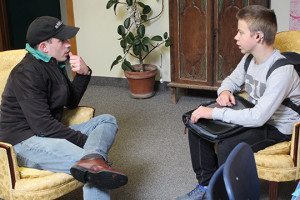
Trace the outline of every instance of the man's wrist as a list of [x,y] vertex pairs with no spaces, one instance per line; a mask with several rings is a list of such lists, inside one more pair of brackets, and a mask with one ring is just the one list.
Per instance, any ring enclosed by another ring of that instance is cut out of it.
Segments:
[[92,74],[92,70],[88,67],[88,71],[86,75],[91,75]]

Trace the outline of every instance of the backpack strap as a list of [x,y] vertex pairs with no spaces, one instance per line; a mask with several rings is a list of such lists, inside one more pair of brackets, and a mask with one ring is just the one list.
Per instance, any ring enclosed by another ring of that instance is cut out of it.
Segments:
[[249,54],[246,59],[244,65],[244,69],[247,74],[247,72],[248,68],[253,57],[253,55],[251,54]]
[[299,65],[300,63],[300,54],[299,54],[295,52],[282,52],[281,54],[288,59],[291,64],[295,65]]
[[268,78],[274,70],[280,67],[290,64],[290,63],[286,58],[282,58],[280,59],[279,59],[276,61],[275,62],[270,68],[267,73],[266,77],[266,81]]
[[281,103],[284,105],[290,108],[296,112],[300,115],[300,106],[299,106],[294,103],[288,98],[287,98]]
[[[274,70],[282,66],[288,65],[289,64],[293,64],[286,58],[282,58],[275,61],[275,62],[271,67],[268,72],[266,76],[266,81],[268,78]],[[288,98],[286,98],[282,103],[282,105],[284,105],[290,108],[296,112],[300,115],[300,106],[299,106],[294,103]]]
[[[284,66],[288,64],[292,64],[299,63],[299,59],[293,59],[291,63],[288,59],[286,59],[291,57],[291,55],[293,56],[297,53],[291,52],[287,52],[282,54],[285,56],[288,57],[286,58],[282,58],[277,60],[271,67],[268,71],[266,77],[266,81],[268,78],[274,70],[282,66]],[[300,115],[300,106],[299,106],[295,104],[288,98],[287,98],[281,103],[284,105],[290,108],[296,112]],[[249,54],[246,59],[244,65],[244,69],[246,74],[253,56],[252,54]]]

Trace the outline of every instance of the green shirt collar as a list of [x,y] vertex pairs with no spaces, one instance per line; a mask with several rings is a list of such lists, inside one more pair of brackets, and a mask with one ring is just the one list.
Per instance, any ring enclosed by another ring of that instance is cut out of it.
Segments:
[[36,59],[41,60],[45,62],[49,62],[51,58],[52,57],[40,51],[33,48],[27,43],[26,42],[26,47],[25,49],[36,58]]
[[[26,42],[26,47],[25,49],[36,58],[36,59],[41,60],[48,63],[51,59],[52,57],[38,50],[33,48],[27,43]],[[66,69],[65,68],[65,63],[58,63],[59,68],[62,70]]]

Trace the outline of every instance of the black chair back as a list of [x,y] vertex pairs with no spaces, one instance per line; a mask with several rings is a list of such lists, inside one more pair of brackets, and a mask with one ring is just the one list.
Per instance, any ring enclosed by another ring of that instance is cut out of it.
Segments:
[[209,200],[228,200],[228,197],[224,182],[223,175],[224,164],[222,164],[214,174],[210,180],[207,192],[207,196]]
[[228,196],[230,200],[238,200],[242,199],[257,200],[259,199],[260,189],[259,181],[253,152],[251,148],[248,144],[244,143],[240,143],[234,148],[228,157],[224,165],[223,174],[224,181]]

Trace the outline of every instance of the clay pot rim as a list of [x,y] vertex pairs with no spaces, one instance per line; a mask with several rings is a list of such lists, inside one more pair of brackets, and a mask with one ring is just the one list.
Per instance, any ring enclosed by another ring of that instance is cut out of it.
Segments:
[[[146,71],[138,72],[140,71],[135,72],[131,71],[124,71],[125,77],[129,78],[138,79],[149,78],[156,75],[158,70],[156,65],[148,64],[143,64],[146,65]],[[133,65],[133,67],[139,66],[141,65]],[[142,75],[141,77],[139,76]]]

